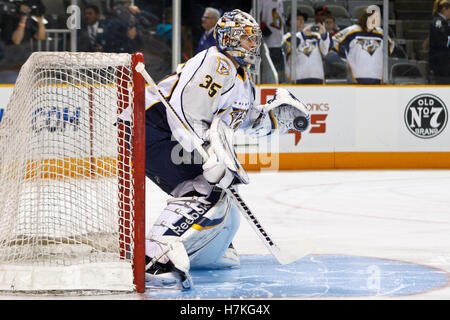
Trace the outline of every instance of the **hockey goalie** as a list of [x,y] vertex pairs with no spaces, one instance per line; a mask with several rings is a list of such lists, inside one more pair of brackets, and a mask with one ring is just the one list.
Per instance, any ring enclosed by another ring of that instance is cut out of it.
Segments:
[[[224,190],[235,184],[249,184],[249,179],[236,157],[233,147],[233,135],[236,130],[243,130],[246,134],[256,137],[286,133],[292,130],[303,132],[309,127],[309,113],[305,106],[286,89],[278,89],[273,99],[263,105],[255,105],[255,92],[254,85],[249,78],[249,74],[258,70],[260,57],[261,31],[255,19],[246,13],[237,9],[224,13],[213,30],[217,45],[199,53],[158,84],[160,90],[182,121],[176,121],[168,115],[166,108],[157,94],[148,88],[146,94],[146,175],[171,197],[165,208],[149,231],[146,238],[146,277],[147,287],[188,289],[194,286],[189,272],[193,268],[226,268],[239,266],[239,256],[231,243],[239,227],[240,217],[238,209]],[[201,144],[207,151],[209,160],[203,161],[193,146]]]

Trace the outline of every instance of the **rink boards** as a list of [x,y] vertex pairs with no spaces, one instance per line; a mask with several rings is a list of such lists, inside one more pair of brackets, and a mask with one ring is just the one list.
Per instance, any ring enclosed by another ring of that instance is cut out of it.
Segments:
[[311,114],[311,127],[304,133],[291,133],[277,138],[253,140],[240,136],[237,142],[242,145],[237,149],[246,170],[259,169],[278,169],[282,170],[303,169],[359,169],[450,168],[450,130],[447,126],[450,103],[450,86],[363,86],[339,85],[317,86],[273,86],[259,85],[257,89],[257,103],[264,103],[273,96],[277,87],[285,87],[307,106]]
[[[249,170],[344,169],[450,168],[450,130],[447,126],[449,114],[450,98],[450,86],[367,86],[335,85],[319,86],[257,85],[256,90],[256,103],[264,103],[272,97],[278,87],[283,87],[289,90],[307,106],[311,114],[311,126],[303,133],[291,133],[281,136],[274,136],[270,138],[252,139],[240,134],[236,136],[237,152],[244,167]],[[0,122],[7,112],[6,106],[13,89],[11,85],[0,85]]]

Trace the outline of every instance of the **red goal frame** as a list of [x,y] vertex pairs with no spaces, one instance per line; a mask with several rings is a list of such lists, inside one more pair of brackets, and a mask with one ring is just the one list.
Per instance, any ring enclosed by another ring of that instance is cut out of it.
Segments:
[[[135,70],[135,66],[140,62],[144,63],[144,57],[142,53],[139,52],[132,54],[132,75],[124,74],[118,84],[118,96],[133,89],[133,127],[129,142],[131,149],[126,145],[127,141],[123,124],[119,122],[119,157],[118,161],[119,177],[119,199],[130,199],[123,207],[119,207],[119,216],[121,229],[121,255],[123,259],[126,247],[133,246],[133,268],[134,284],[138,293],[145,293],[145,199],[146,195],[145,188],[145,81],[141,74]],[[127,107],[129,101],[123,98],[130,95],[124,94],[122,98],[119,98],[118,115]],[[134,194],[130,195],[129,176],[128,176],[131,171],[133,176],[132,182]],[[133,88],[127,88],[123,83],[129,83],[132,77]],[[129,214],[134,214],[133,225],[130,225]],[[130,163],[132,167],[123,170],[123,166]]]

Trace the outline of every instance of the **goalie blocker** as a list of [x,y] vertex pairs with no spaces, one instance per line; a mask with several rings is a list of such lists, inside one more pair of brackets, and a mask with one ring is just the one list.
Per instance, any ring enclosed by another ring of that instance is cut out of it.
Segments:
[[285,134],[292,130],[303,132],[309,128],[310,122],[310,116],[306,106],[301,102],[291,93],[287,89],[279,88],[276,92],[275,96],[264,105],[258,105],[250,109],[249,114],[250,122],[254,124],[246,128],[246,134],[259,137],[274,134]]

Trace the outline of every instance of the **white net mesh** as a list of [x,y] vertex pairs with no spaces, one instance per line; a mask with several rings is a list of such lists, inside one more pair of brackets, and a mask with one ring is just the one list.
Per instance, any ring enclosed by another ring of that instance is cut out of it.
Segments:
[[[62,282],[71,282],[69,290],[93,285],[97,278],[106,282],[106,277],[112,278],[111,288],[122,288],[118,282],[127,282],[122,286],[132,290],[133,209],[132,167],[128,149],[133,127],[132,122],[118,122],[118,115],[133,102],[131,56],[126,54],[83,53],[34,53],[22,67],[0,127],[0,290],[64,290],[64,285],[54,284],[49,288],[36,288],[32,280],[23,280],[24,269],[35,277],[43,277],[41,270],[61,273]],[[85,274],[91,274],[86,269],[91,264],[101,276],[90,276],[89,284],[73,282],[73,268],[79,265]],[[116,279],[118,273],[110,270],[111,275],[105,275],[106,269],[99,268],[99,264],[118,266],[119,273],[124,274],[125,279]],[[70,267],[70,273],[63,267]],[[106,284],[99,284],[100,290]],[[40,278],[38,283],[46,281]]]

